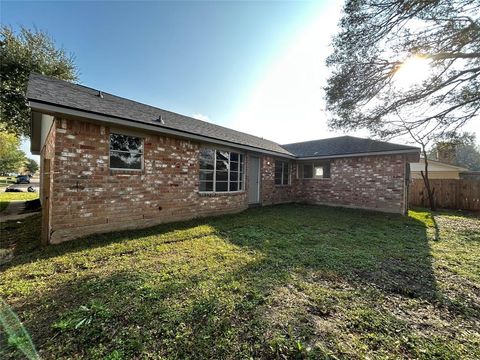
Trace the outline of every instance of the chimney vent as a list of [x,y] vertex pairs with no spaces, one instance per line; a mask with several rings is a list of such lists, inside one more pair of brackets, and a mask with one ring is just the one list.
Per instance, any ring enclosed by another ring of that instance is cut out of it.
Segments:
[[98,91],[98,95],[97,96],[102,99],[104,98],[103,92],[102,91]]
[[161,123],[162,125],[165,124],[164,119],[163,121],[162,115],[158,115],[160,116],[154,121]]

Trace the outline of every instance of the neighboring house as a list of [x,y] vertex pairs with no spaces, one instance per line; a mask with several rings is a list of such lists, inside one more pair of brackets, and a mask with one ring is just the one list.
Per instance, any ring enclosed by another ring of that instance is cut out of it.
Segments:
[[[466,168],[434,160],[428,159],[428,173],[429,179],[460,179],[460,173],[469,171]],[[422,179],[421,171],[425,171],[425,163],[424,158],[420,158],[419,162],[412,163],[410,164],[411,178],[414,179]]]
[[471,180],[475,180],[480,181],[480,171],[464,171],[466,172],[462,172],[458,175],[460,175],[460,179]]
[[292,202],[301,202],[369,209],[404,214],[407,208],[408,163],[419,161],[419,148],[346,136],[280,146],[275,142],[101,92],[84,86],[77,85],[33,73],[29,80],[27,96],[32,112],[31,151],[41,155],[42,236],[44,243],[57,243],[92,233],[144,227],[165,222],[205,216],[239,212],[251,205],[265,205]]

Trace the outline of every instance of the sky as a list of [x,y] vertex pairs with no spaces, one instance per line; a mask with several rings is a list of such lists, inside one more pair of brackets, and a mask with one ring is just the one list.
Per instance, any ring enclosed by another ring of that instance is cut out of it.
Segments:
[[[110,93],[270,139],[282,144],[341,135],[328,129],[322,90],[328,74],[324,61],[331,50],[329,46],[332,37],[336,32],[343,2],[335,0],[310,2],[118,2],[70,2],[21,2],[1,1],[0,6],[0,23],[17,28],[21,25],[47,31],[57,44],[73,54],[79,70],[80,83]],[[480,132],[479,124],[473,124],[465,130]],[[368,136],[368,132],[355,132],[354,136]],[[28,150],[29,143],[25,141],[23,149]]]

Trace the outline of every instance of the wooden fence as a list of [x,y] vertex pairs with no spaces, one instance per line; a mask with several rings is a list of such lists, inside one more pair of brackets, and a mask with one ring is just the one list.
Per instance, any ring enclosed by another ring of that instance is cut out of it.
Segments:
[[[472,179],[432,179],[430,182],[431,186],[435,188],[435,199],[437,208],[470,210],[475,211],[480,210],[480,180]],[[409,206],[418,206],[429,207],[428,195],[422,179],[413,179],[410,184],[409,193]]]

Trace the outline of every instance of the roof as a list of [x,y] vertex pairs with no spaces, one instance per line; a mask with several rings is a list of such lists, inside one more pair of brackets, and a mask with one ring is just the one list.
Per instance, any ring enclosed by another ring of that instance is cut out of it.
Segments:
[[302,142],[283,145],[281,146],[298,157],[303,158],[336,157],[344,155],[380,153],[389,152],[418,152],[420,148],[369,139],[360,138],[349,136],[341,136],[338,137]]
[[255,136],[155,107],[110,94],[88,87],[76,84],[32,72],[29,79],[27,97],[34,112],[32,120],[32,132],[38,135],[38,129],[35,115],[44,111],[48,113],[63,113],[72,115],[81,116],[117,124],[143,128],[174,135],[232,145],[292,158],[319,157],[331,157],[363,155],[386,152],[392,153],[399,152],[418,152],[419,148],[378,141],[347,136],[283,145]]
[[[457,171],[462,172],[469,171],[469,169],[465,167],[444,162],[436,160],[428,159],[429,169],[431,171]],[[411,171],[420,171],[424,170],[424,166],[425,162],[423,157],[421,157],[419,161],[420,162],[410,164],[411,168]]]
[[[235,144],[243,145],[280,154],[293,156],[290,152],[275,142],[200,120],[148,105],[110,94],[101,92],[103,96],[99,96],[99,90],[38,74],[31,73],[29,80],[26,98],[30,101],[34,101],[88,112],[155,126],[161,132],[162,128],[177,130],[187,134],[194,134],[214,139],[218,139]],[[158,122],[160,115],[163,123]]]

